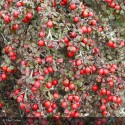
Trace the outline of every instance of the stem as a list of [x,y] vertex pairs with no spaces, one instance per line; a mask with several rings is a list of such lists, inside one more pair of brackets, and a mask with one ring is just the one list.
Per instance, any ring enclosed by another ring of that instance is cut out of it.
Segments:
[[50,29],[47,37],[47,38],[51,38],[49,39],[53,40],[51,32],[51,31]]
[[32,78],[33,72],[33,70],[32,70],[30,75],[29,78]]
[[49,38],[54,41],[60,41],[58,40],[54,40],[51,33],[51,31],[50,29],[47,37],[48,38]]
[[70,30],[68,26],[66,24],[66,28],[69,30]]
[[80,57],[78,56],[83,57],[82,52],[81,50],[80,52],[81,53],[77,56]]
[[6,38],[5,39],[4,35],[1,34],[2,38],[3,36],[4,41],[7,41],[8,42]]

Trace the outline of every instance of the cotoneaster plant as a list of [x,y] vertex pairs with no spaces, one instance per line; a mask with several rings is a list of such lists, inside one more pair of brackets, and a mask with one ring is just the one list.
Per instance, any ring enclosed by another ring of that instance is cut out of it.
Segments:
[[[1,27],[0,29],[3,46],[1,60],[1,71],[0,78],[2,83],[8,80],[14,79],[14,83],[13,89],[10,95],[19,105],[19,109],[24,112],[27,117],[46,117],[51,116],[58,120],[60,117],[73,118],[83,117],[87,115],[90,116],[117,116],[117,111],[122,107],[124,100],[121,94],[124,90],[124,84],[125,79],[124,72],[125,65],[121,52],[124,53],[125,49],[125,41],[118,35],[118,31],[113,29],[109,24],[108,20],[103,20],[102,15],[98,13],[79,0],[60,0],[56,1],[52,0],[40,0],[32,1],[22,0],[18,1],[14,0],[7,0],[1,3],[2,10],[0,12],[0,19]],[[103,5],[108,4],[109,8],[114,8],[118,11],[124,11],[117,2],[116,4],[111,0],[104,0]],[[98,125],[105,121],[97,120]],[[0,108],[6,104],[0,103]]]

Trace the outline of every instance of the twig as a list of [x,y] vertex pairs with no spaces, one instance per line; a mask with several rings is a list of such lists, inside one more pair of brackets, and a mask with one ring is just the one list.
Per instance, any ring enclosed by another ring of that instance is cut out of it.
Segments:
[[51,33],[51,31],[50,29],[47,37],[48,38],[49,38],[54,41],[60,41],[58,40],[54,40]]
[[78,56],[79,58],[79,56],[82,57],[83,57],[82,53],[83,54],[81,50]]
[[47,38],[51,38],[49,39],[53,40],[51,32],[51,31],[50,29],[47,37]]
[[6,38],[5,39],[4,35],[1,34],[2,38],[3,36],[4,41],[7,41],[8,42]]

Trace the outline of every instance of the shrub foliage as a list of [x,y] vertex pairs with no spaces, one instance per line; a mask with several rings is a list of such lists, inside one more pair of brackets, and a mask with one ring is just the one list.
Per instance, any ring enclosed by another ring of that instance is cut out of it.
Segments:
[[1,65],[0,84],[0,109],[1,107],[0,116],[15,116],[18,114],[19,116],[42,117],[52,116],[57,119],[60,117],[72,117],[99,116],[124,116],[120,110],[123,109],[124,99],[124,84],[125,76],[124,72],[125,62],[124,58],[125,46],[124,35],[125,27],[124,23],[125,19],[125,1],[121,0],[116,1],[110,0],[82,0],[84,1],[76,0],[22,0],[18,1],[14,0],[8,0],[0,2],[0,39],[1,45],[0,61]]

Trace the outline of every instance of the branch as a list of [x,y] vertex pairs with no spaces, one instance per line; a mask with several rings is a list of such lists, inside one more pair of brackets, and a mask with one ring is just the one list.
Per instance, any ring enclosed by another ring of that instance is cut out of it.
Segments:
[[51,31],[50,29],[47,37],[48,38],[49,38],[54,41],[60,41],[58,40],[54,40],[51,33]]

